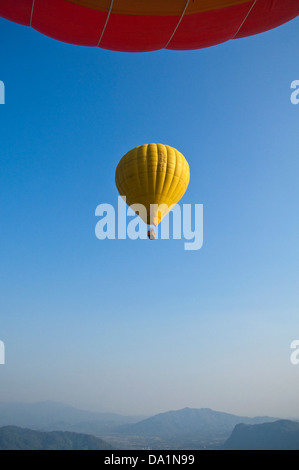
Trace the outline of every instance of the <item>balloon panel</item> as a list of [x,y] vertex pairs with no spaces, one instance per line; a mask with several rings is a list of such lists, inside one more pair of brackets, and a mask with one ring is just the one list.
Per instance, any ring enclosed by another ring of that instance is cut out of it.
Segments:
[[299,0],[190,0],[186,9],[187,2],[183,0],[115,0],[113,3],[109,0],[0,0],[0,16],[21,24],[29,25],[44,34],[64,42],[88,46],[96,46],[113,50],[133,52],[150,51],[164,48],[177,50],[198,49],[214,45],[228,40],[260,33],[278,26],[296,17],[299,13]]

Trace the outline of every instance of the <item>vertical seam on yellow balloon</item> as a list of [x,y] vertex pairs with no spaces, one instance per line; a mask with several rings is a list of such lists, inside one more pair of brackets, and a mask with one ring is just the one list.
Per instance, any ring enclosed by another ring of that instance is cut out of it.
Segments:
[[[142,191],[141,192],[141,188],[140,181],[138,171],[138,151],[137,149],[134,153],[134,162],[136,178],[136,185],[138,185],[138,188],[136,192],[138,194],[138,197],[140,197],[139,194],[140,195]],[[137,202],[139,202],[138,200]]]
[[165,147],[167,152],[167,156],[165,172],[164,180],[161,192],[161,195],[165,194],[164,193],[166,180],[167,180],[168,171],[169,157],[169,149],[167,145]]
[[[146,160],[144,163],[143,158],[143,151],[142,153],[142,157],[140,160],[141,164],[142,162],[141,169],[141,174],[143,171],[144,177],[144,184],[146,184],[146,198],[148,198],[149,188],[147,170],[147,159],[149,144],[145,144],[144,150],[146,155]],[[139,170],[139,174],[140,176],[140,172]],[[142,145],[141,150],[143,147]]]
[[[142,149],[144,148],[143,145],[139,145],[141,146],[137,148],[136,152],[137,170],[136,174],[137,176],[139,186],[141,189],[140,193],[138,194],[138,198],[141,198],[142,194],[142,181],[140,177],[140,171],[142,174],[142,166],[140,166],[140,162],[142,165],[142,154],[144,150]],[[141,203],[139,202],[142,202],[138,200],[137,202]]]
[[172,40],[182,20],[184,16],[190,2],[190,0],[187,0],[187,1],[185,5],[184,9],[178,22],[166,45],[165,44],[164,48],[167,48],[170,43]]
[[168,203],[170,198],[169,194],[171,194],[170,191],[170,189],[172,186],[175,174],[175,172],[177,160],[176,150],[173,147],[172,152],[172,166],[173,168],[172,172],[172,176],[168,190],[167,195],[167,204],[169,205]]
[[125,168],[125,156],[122,158],[124,158],[123,163],[120,167],[120,171],[122,176],[121,187],[122,185],[122,192],[125,197],[126,195],[126,176],[124,166]]
[[111,0],[110,6],[105,23],[101,33],[100,38],[98,42],[97,47],[99,47],[103,37],[105,31],[111,14],[113,6],[114,0]]
[[165,145],[163,145],[164,155],[166,154],[166,159],[164,156],[164,160],[161,162],[158,161],[157,174],[157,180],[156,187],[156,191],[159,190],[156,194],[156,201],[160,201],[164,183],[165,179],[165,170],[167,163],[167,149]]
[[164,147],[166,150],[166,164],[163,171],[163,180],[160,186],[161,189],[160,190],[158,201],[158,203],[161,199],[161,195],[163,194],[163,191],[165,183],[167,173],[168,155],[168,150],[166,145],[164,145]]
[[[126,158],[123,167],[124,185],[124,191],[127,196],[128,194],[128,188],[130,187],[131,181],[129,176],[130,174],[130,158],[131,152],[129,152],[129,157]],[[130,195],[131,197],[131,194]]]
[[171,188],[171,191],[168,191],[168,198],[171,202],[173,200],[172,197],[172,196],[174,192],[176,187],[177,187],[177,182],[175,186],[173,186],[174,182],[174,180],[176,177],[175,173],[177,168],[177,161],[178,163],[177,155],[176,151],[174,151],[175,157],[175,163],[174,170],[171,182],[169,189]]
[[[180,175],[175,177],[178,179],[170,194],[169,195],[170,200],[176,203],[175,198],[176,200],[176,192],[178,188],[180,183],[181,183],[184,166],[184,162],[180,155],[179,154],[179,159],[181,162],[181,168]],[[176,152],[176,167],[177,165],[177,160],[178,162],[177,154]]]
[[150,174],[149,167],[150,159],[151,147],[149,144],[148,148],[146,162],[147,184],[147,197],[149,197],[148,202],[152,201],[151,200],[150,195],[150,190],[151,186],[150,181]]
[[[178,153],[175,149],[175,167],[173,176],[172,180],[172,184],[173,186],[174,182],[176,175],[176,171],[178,163]],[[178,183],[179,180],[178,180],[174,188],[170,194],[169,197],[169,206],[172,206],[172,202],[173,200],[172,196],[174,192],[174,189],[177,187]]]
[[140,167],[139,163],[140,159],[140,151],[142,154],[142,150],[143,146],[139,146],[135,151],[136,161],[136,177],[138,181],[139,189],[138,196],[138,201],[136,202],[140,203],[141,202],[139,199],[141,198],[142,194],[142,182],[140,176]]
[[233,39],[234,39],[241,29],[244,24],[248,18],[252,10],[257,2],[257,0],[254,0],[254,1],[246,15],[239,27],[238,29],[232,38]]
[[189,165],[186,159],[182,155],[182,166],[181,171],[175,191],[172,195],[172,200],[173,198],[174,203],[182,198],[186,191],[189,183],[189,177],[187,182],[182,176],[186,171],[187,169],[188,177],[190,174],[189,169]]
[[157,185],[157,179],[158,175],[157,174],[159,162],[159,144],[155,144],[157,145],[157,151],[155,167],[154,176],[154,183],[153,187],[154,191],[154,198],[156,197]]
[[[160,205],[159,203],[160,202],[156,200],[157,179],[158,176],[157,173],[159,165],[159,144],[156,144],[156,149],[157,159],[155,175],[154,193],[154,203]],[[163,216],[160,211],[160,219],[159,216],[159,210],[157,213],[158,225],[163,217]],[[161,144],[163,148],[165,147],[163,146],[165,145]]]
[[175,203],[178,201],[176,201],[177,197],[177,193],[180,193],[180,186],[183,181],[181,178],[183,171],[183,163],[181,160],[182,165],[181,166],[181,171],[179,176],[176,176],[174,177],[178,179],[173,187],[172,191],[169,196],[171,201]]
[[35,0],[33,0],[32,3],[32,5],[30,17],[30,28],[32,25],[33,12],[34,10]]
[[[177,165],[177,153],[175,149],[173,149],[174,157],[174,167],[171,182],[169,188],[169,189],[171,188],[175,177],[175,173]],[[168,189],[167,198],[167,204],[169,207],[169,200],[172,201],[171,194],[173,193],[173,189],[170,193]]]

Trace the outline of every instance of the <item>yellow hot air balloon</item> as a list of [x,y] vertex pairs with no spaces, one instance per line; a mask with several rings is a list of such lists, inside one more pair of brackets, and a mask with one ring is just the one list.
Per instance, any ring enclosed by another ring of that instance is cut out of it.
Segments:
[[[118,190],[121,196],[126,198],[127,203],[141,218],[146,224],[157,226],[163,218],[183,196],[188,186],[190,178],[190,172],[188,163],[184,156],[177,150],[167,145],[151,143],[139,146],[126,153],[121,159],[117,166],[115,176],[115,182]],[[154,233],[151,229],[148,234],[150,239],[154,238]]]

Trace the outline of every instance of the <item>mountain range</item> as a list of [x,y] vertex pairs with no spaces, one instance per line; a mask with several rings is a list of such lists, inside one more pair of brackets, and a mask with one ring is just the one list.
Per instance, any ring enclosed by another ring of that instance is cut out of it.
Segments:
[[[255,424],[274,421],[278,418],[264,417],[260,417],[250,418],[217,411],[207,408],[195,409],[187,407],[183,409],[161,413],[135,423],[125,424],[114,429],[114,435],[125,436],[128,442],[128,435],[137,442],[148,442],[158,448],[179,449],[201,449],[220,446],[230,435],[236,425],[240,423]],[[114,445],[119,443],[114,439]]]
[[[0,450],[110,450],[116,449],[100,438],[79,433],[56,431],[49,432],[26,429],[14,426],[5,426],[0,429]],[[288,420],[276,420],[278,421],[258,424],[236,424],[231,435],[218,450],[299,450],[299,423]],[[200,444],[196,449],[205,449]]]
[[8,403],[0,402],[0,426],[13,425],[32,429],[48,431],[57,430],[62,431],[79,432],[101,436],[111,431],[117,426],[137,422],[144,418],[144,416],[125,416],[113,413],[100,413],[83,410],[57,402],[45,401],[46,402],[28,403]]
[[[217,411],[207,408],[196,409],[192,408],[187,408],[160,413],[150,417],[138,416],[125,416],[112,413],[96,413],[78,409],[64,404],[47,401],[39,403],[0,403],[0,427],[6,427],[6,435],[12,435],[13,430],[10,426],[45,432],[55,431],[89,435],[89,438],[93,437],[100,438],[105,441],[104,445],[117,449],[208,449],[257,448],[258,445],[272,447],[277,447],[279,443],[282,447],[297,446],[297,434],[299,430],[299,423],[266,416],[252,418]],[[69,442],[70,436],[62,433],[57,436],[50,433],[50,441],[57,438],[61,445],[65,439]],[[103,445],[98,442],[89,442],[87,438],[86,446],[95,445]],[[77,444],[66,443],[62,445],[76,446]],[[15,439],[19,443],[19,433]],[[34,443],[36,437],[31,435]],[[45,434],[38,438],[46,438]],[[14,427],[14,432],[19,432]]]

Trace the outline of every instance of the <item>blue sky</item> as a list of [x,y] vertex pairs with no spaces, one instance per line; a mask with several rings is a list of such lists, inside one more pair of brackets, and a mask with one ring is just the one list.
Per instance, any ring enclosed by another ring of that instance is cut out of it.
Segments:
[[[1,59],[0,78],[5,84],[6,104],[0,107],[1,139],[0,207],[1,229],[0,338],[6,346],[6,366],[0,366],[0,401],[60,401],[91,410],[149,414],[186,407],[206,407],[239,414],[299,417],[298,397],[299,367],[290,364],[290,342],[299,338],[299,254],[298,243],[299,105],[291,105],[291,81],[299,79],[298,62],[299,17],[288,24],[263,34],[196,51],[162,51],[136,54],[120,53],[60,43],[28,28],[0,19]],[[204,205],[204,245],[200,251],[184,251],[183,240],[98,240],[95,236],[95,209],[99,203],[118,203],[114,175],[118,160],[131,148],[148,142],[161,142],[179,149],[189,161],[191,175],[190,184],[181,202]]]

